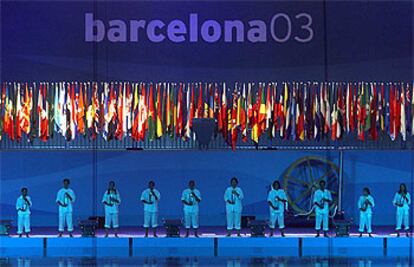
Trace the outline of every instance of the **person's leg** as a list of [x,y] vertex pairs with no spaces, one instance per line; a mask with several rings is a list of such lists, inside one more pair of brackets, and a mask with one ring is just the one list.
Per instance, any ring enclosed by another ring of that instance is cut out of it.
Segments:
[[152,212],[151,216],[153,231],[153,236],[156,237],[157,237],[157,233],[156,232],[158,224],[158,213],[156,212]]
[[151,217],[149,212],[148,211],[144,211],[144,222],[143,226],[145,229],[145,237],[148,237],[148,233],[150,222]]
[[22,237],[23,232],[24,220],[24,215],[20,214],[18,214],[18,220],[17,235],[18,233],[19,237]]
[[360,234],[359,236],[362,237],[363,232],[365,231],[366,219],[366,213],[364,212],[360,212],[360,217],[359,228],[358,230]]
[[236,231],[237,229],[237,234],[240,238],[241,234],[241,214],[242,213],[238,212],[236,213],[235,214],[235,220],[234,220]]
[[278,222],[279,228],[281,232],[281,236],[283,237],[285,236],[284,231],[285,226],[284,221],[284,212],[279,212],[278,215]]
[[227,224],[227,236],[231,236],[231,232],[233,228],[234,222],[234,212],[229,212],[229,210],[226,214]]
[[316,233],[316,237],[319,237],[320,236],[320,232],[322,220],[322,214],[321,214],[317,212],[316,213],[315,224],[315,228],[317,235]]
[[396,218],[396,227],[397,237],[399,237],[399,232],[400,232],[403,219],[403,214],[402,209],[398,208],[397,207]]
[[367,231],[370,237],[372,233],[372,214],[367,214],[366,219],[366,225]]
[[275,223],[276,225],[276,219],[277,217],[275,213],[270,211],[269,222],[269,226],[270,232],[269,236],[272,237],[274,233]]
[[191,214],[188,212],[184,212],[184,226],[186,230],[186,234],[185,237],[189,237],[189,233],[191,226]]
[[30,216],[31,215],[27,214],[23,216],[25,217],[24,221],[24,225],[26,236],[27,237],[29,237],[29,233],[31,232],[30,225]]
[[405,232],[407,237],[409,236],[409,232],[408,234],[409,228],[409,212],[410,211],[406,210],[405,209],[404,214],[403,220]]
[[104,227],[105,231],[105,237],[106,239],[109,235],[109,229],[111,225],[111,217],[109,213],[105,212],[105,223]]
[[191,218],[192,224],[193,230],[194,228],[194,233],[195,237],[198,237],[198,235],[197,231],[199,227],[199,219],[198,212],[193,212]]
[[70,238],[71,237],[73,237],[73,219],[72,212],[67,212],[66,215],[67,230],[68,230]]
[[59,211],[59,224],[58,229],[59,233],[59,237],[62,237],[63,231],[64,233],[64,228],[65,216],[63,212],[64,211]]
[[327,237],[328,237],[329,225],[329,214],[325,213],[327,214],[323,214],[323,224],[324,236]]
[[112,224],[114,231],[114,236],[117,237],[118,237],[119,220],[119,214],[117,213],[113,213],[112,215],[111,213],[112,220]]

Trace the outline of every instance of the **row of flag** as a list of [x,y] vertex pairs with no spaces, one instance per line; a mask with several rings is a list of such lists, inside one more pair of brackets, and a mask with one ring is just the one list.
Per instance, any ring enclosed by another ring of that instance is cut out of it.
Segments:
[[352,82],[347,83],[327,82],[284,82],[236,83],[229,87],[226,83],[180,83],[104,82],[40,82],[32,83],[6,82],[2,84],[0,102],[0,139],[6,135],[10,140],[20,141],[24,138],[30,141],[37,137],[45,143],[56,134],[63,135],[68,142],[80,136],[95,140],[99,134],[106,140],[121,140],[128,136],[137,141],[143,141],[146,137],[153,140],[166,136],[188,140],[195,137],[191,125],[195,118],[207,118],[214,119],[216,123],[216,133],[221,134],[228,144],[235,148],[239,138],[245,143],[249,138],[257,145],[261,137],[287,139],[301,141],[330,139],[334,141],[341,139],[345,134],[355,133],[360,142],[369,139],[378,140],[380,132],[386,133],[392,141],[400,137],[404,140],[410,135],[414,135],[414,92],[412,83]]

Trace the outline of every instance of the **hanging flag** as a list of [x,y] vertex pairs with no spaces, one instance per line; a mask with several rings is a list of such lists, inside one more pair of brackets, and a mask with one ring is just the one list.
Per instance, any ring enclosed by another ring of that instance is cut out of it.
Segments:
[[[79,88],[79,93],[77,96],[77,129],[80,134],[84,135],[86,134],[85,127],[85,116],[86,118],[85,109],[85,99],[83,91],[83,83],[80,83]],[[88,127],[89,129],[89,124]]]
[[149,91],[148,110],[149,110],[148,117],[148,130],[149,138],[151,141],[155,139],[156,137],[156,120],[155,115],[156,117],[155,110],[155,106],[153,92],[153,85],[154,84],[150,83]]
[[239,119],[241,127],[241,131],[242,139],[243,142],[247,142],[247,110],[246,103],[247,99],[246,90],[246,85],[247,84],[243,83],[243,91],[241,97],[239,98],[239,102],[238,106],[240,110],[239,115]]
[[16,125],[16,140],[19,141],[21,140],[22,134],[21,125],[22,117],[22,111],[21,96],[20,83],[17,83],[16,102],[16,117],[15,121]]
[[197,107],[196,111],[195,118],[203,118],[203,97],[202,84],[200,81],[199,85],[199,89],[198,100]]
[[138,134],[139,140],[145,141],[145,135],[146,127],[148,119],[148,109],[146,93],[146,85],[142,83],[141,86],[141,94],[139,98],[139,106],[138,104],[139,113],[138,118],[139,116],[138,123]]
[[366,111],[366,99],[365,94],[364,83],[360,83],[358,87],[359,87],[358,102],[357,110],[358,126],[358,139],[362,141],[365,141],[365,123],[367,114]]
[[405,89],[403,83],[401,83],[400,103],[400,133],[402,137],[403,141],[406,141],[406,120],[405,105],[406,101],[405,96]]
[[116,109],[116,127],[115,138],[119,140],[122,140],[124,136],[123,126],[124,112],[124,97],[123,90],[124,86],[122,82],[120,82],[118,88],[118,95]]
[[32,94],[29,90],[27,82],[25,85],[25,94],[22,108],[21,115],[20,127],[24,133],[29,134],[31,129],[31,123],[30,119],[32,110]]
[[238,126],[237,121],[238,103],[239,95],[238,97],[237,83],[233,92],[233,97],[231,113],[231,145],[233,150],[235,150],[237,142],[238,136]]
[[223,84],[222,101],[221,105],[221,109],[220,114],[221,112],[222,130],[222,135],[224,140],[227,141],[228,135],[228,127],[227,108],[227,104],[226,89],[227,91],[226,85],[224,82]]
[[192,121],[194,116],[194,84],[191,85],[191,89],[190,90],[190,86],[188,83],[186,95],[187,110],[187,114],[185,130],[185,137],[187,140],[191,138]]
[[161,85],[159,82],[156,87],[157,89],[156,108],[156,137],[158,138],[162,137],[163,133],[162,118],[162,108],[161,89]]
[[377,101],[377,93],[376,84],[374,83],[370,83],[371,87],[370,106],[370,120],[371,126],[369,131],[370,135],[371,138],[376,141],[378,138],[377,126],[378,120]]
[[[306,140],[305,139],[305,118],[304,105],[303,101],[304,97],[302,93],[303,91],[299,89],[298,90],[298,99],[296,107],[296,126],[297,124],[296,131],[296,139],[302,141]],[[306,96],[306,91],[305,91],[304,95]],[[306,84],[304,90],[306,90]]]
[[269,136],[271,139],[272,135],[272,107],[273,107],[272,103],[273,99],[273,95],[271,91],[271,83],[268,83],[267,89],[266,100],[266,111],[265,126],[265,130],[268,131]]
[[259,84],[258,104],[258,137],[259,139],[261,135],[266,129],[266,89],[264,88],[264,84],[260,83]]

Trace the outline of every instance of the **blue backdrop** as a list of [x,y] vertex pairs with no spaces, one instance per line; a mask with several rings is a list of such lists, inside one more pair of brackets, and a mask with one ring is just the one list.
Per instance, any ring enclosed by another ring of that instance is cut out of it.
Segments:
[[[92,152],[73,151],[69,152],[1,152],[0,201],[1,217],[15,217],[15,202],[21,187],[27,186],[33,201],[33,225],[57,225],[57,208],[55,202],[56,192],[61,186],[61,180],[68,176],[72,181],[72,186],[78,197],[75,207],[75,217],[85,218],[93,214],[94,205],[99,214],[103,215],[103,208],[100,202],[109,180],[116,180],[123,202],[120,208],[121,221],[123,225],[137,225],[142,223],[142,206],[139,200],[140,194],[147,186],[148,181],[153,179],[161,193],[160,217],[181,217],[182,207],[180,200],[181,193],[190,179],[195,179],[203,197],[201,205],[201,224],[206,225],[222,225],[224,221],[225,204],[223,198],[224,191],[232,176],[237,176],[245,192],[244,213],[266,218],[269,209],[265,201],[268,188],[274,179],[279,179],[283,172],[296,160],[304,156],[314,155],[328,159],[339,165],[339,152],[260,151],[232,152],[219,151],[199,152],[194,151],[172,152],[124,152],[118,151],[97,153],[96,164]],[[413,169],[414,153],[410,151],[350,151],[344,153],[344,186],[343,207],[348,217],[357,219],[358,215],[356,204],[363,187],[368,186],[376,200],[374,225],[393,225],[395,211],[391,202],[400,182],[406,182],[411,193],[413,186]],[[97,186],[93,186],[93,174],[95,168],[97,172]]]

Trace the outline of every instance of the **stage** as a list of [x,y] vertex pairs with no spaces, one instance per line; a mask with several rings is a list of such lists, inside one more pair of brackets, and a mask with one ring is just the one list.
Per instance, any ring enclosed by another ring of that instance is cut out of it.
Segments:
[[125,228],[120,231],[118,239],[112,236],[105,238],[102,230],[98,230],[95,238],[83,238],[77,230],[74,234],[74,238],[70,238],[66,235],[59,239],[55,230],[48,228],[35,228],[30,238],[19,238],[15,235],[0,238],[0,247],[1,257],[63,257],[67,256],[90,257],[145,257],[161,255],[166,256],[196,256],[200,257],[229,256],[272,256],[295,257],[326,256],[370,256],[374,257],[387,256],[408,256],[414,252],[412,237],[408,238],[404,235],[398,238],[391,232],[391,228],[380,228],[371,238],[366,236],[359,238],[357,232],[352,231],[350,237],[335,237],[331,230],[329,238],[320,237],[316,239],[312,230],[299,228],[287,229],[286,237],[280,237],[278,233],[273,237],[252,237],[248,231],[244,230],[241,237],[225,237],[225,229],[214,227],[204,227],[199,231],[203,234],[198,238],[192,236],[188,238],[166,238],[164,230],[160,229],[158,238],[149,237],[145,239],[143,231],[136,228]]

